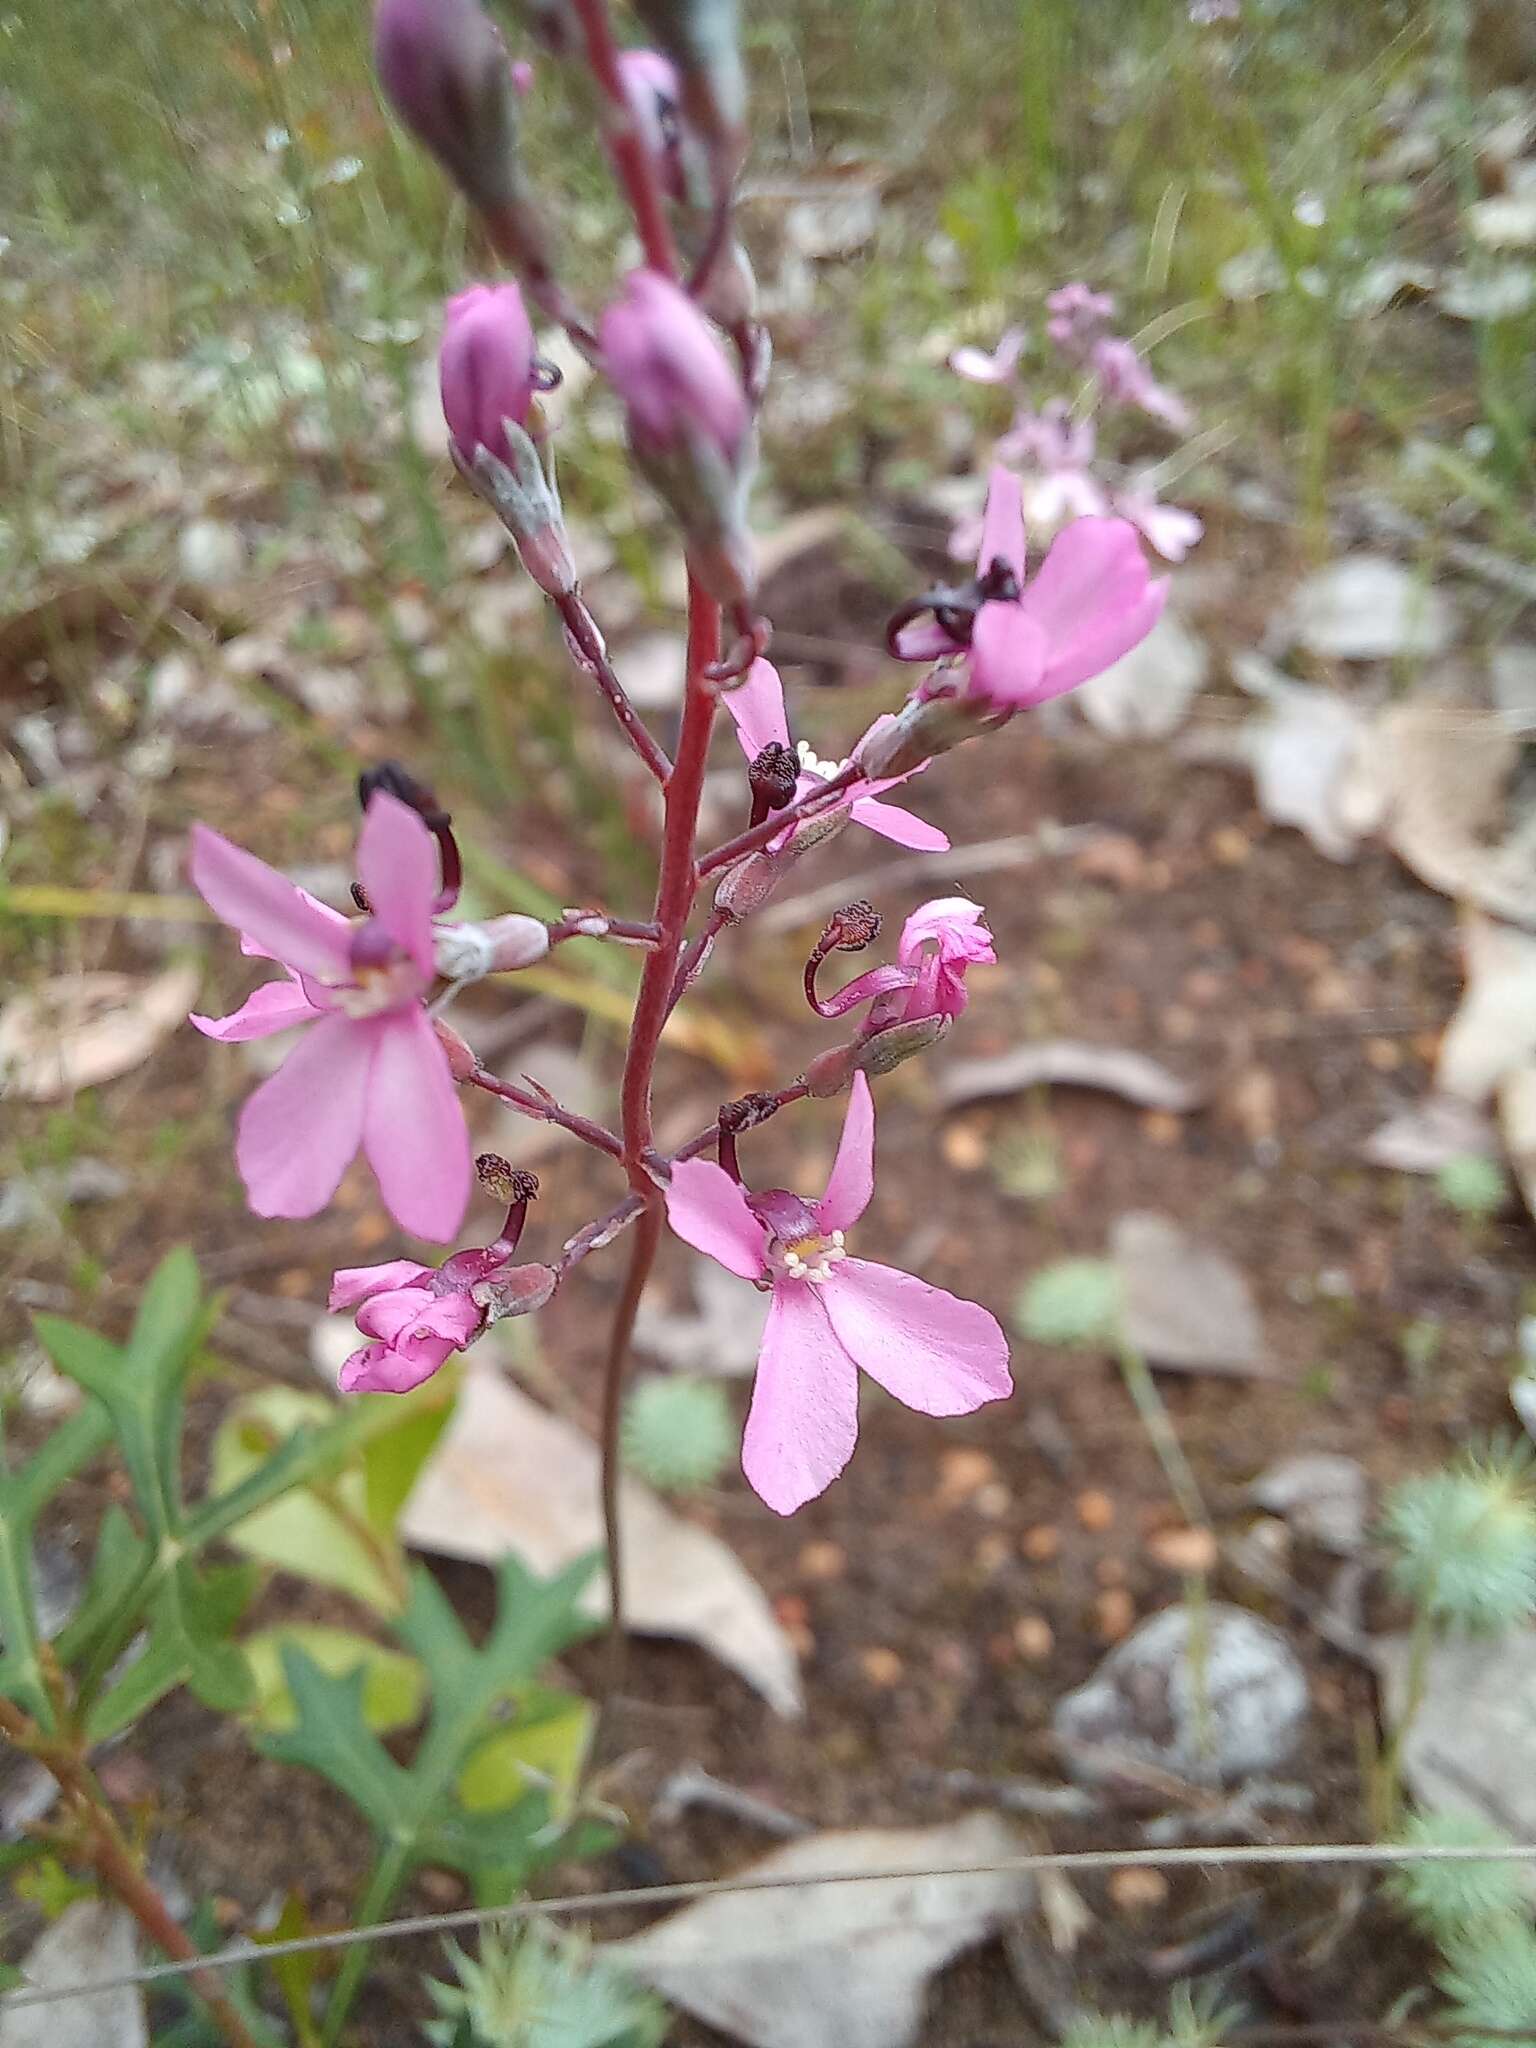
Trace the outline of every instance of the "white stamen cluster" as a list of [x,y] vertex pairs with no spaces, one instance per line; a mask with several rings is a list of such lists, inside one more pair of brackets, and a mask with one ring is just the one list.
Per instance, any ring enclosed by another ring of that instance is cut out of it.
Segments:
[[830,1278],[835,1264],[847,1256],[843,1231],[835,1230],[828,1237],[799,1240],[795,1245],[783,1245],[780,1255],[786,1277],[819,1285]]
[[808,742],[803,739],[796,742],[796,749],[803,773],[813,775],[825,781],[833,778],[850,764],[847,759],[834,761],[821,758],[811,748]]

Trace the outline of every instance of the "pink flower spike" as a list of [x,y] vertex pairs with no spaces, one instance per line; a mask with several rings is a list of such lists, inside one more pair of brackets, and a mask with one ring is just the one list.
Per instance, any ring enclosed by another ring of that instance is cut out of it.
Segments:
[[451,438],[461,461],[472,467],[477,445],[506,466],[512,462],[503,422],[509,419],[519,427],[527,425],[534,392],[534,337],[518,286],[510,283],[493,286],[476,284],[448,300],[439,352],[439,378],[442,407]]
[[962,346],[954,350],[948,360],[948,367],[962,379],[984,385],[1002,385],[1012,378],[1021,356],[1026,336],[1022,328],[1009,328],[1003,334],[991,353],[974,346]]
[[1116,337],[1102,337],[1091,346],[1090,361],[1106,400],[1131,405],[1177,432],[1185,432],[1192,423],[1191,411],[1182,398],[1157,382],[1144,360],[1129,341]]
[[[857,1435],[857,1379],[861,1367],[904,1404],[933,1415],[964,1414],[1011,1392],[1005,1336],[989,1312],[893,1270],[848,1257],[844,1232],[863,1214],[873,1187],[874,1111],[866,1077],[855,1074],[843,1135],[824,1197],[814,1205],[781,1189],[750,1197],[718,1166],[696,1160],[674,1167],[667,1200],[671,1225],[685,1241],[773,1294],[742,1449],[743,1469],[752,1487],[772,1510],[786,1516],[827,1488],[851,1458]],[[966,920],[953,901],[926,907],[936,929],[964,928]]]

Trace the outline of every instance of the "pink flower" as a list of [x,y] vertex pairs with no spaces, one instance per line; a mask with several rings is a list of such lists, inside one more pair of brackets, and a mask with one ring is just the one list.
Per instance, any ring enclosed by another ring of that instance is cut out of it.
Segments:
[[749,412],[741,385],[703,316],[680,288],[656,272],[644,269],[631,272],[624,281],[622,296],[607,307],[600,321],[600,342],[608,373],[628,411],[631,437],[641,451],[663,452],[695,437],[716,448],[730,466],[735,464],[747,437]]
[[337,1378],[340,1392],[404,1393],[427,1380],[475,1334],[486,1318],[467,1291],[443,1290],[433,1284],[441,1277],[433,1268],[402,1260],[371,1267],[336,1271],[328,1304],[332,1313],[358,1305],[357,1328],[373,1341],[349,1355]]
[[[778,672],[768,660],[760,658],[752,665],[745,683],[723,695],[723,701],[734,722],[739,742],[750,763],[769,744],[791,745],[783,688]],[[846,810],[853,820],[881,836],[912,850],[945,851],[950,843],[946,834],[902,807],[878,801],[879,793],[909,778],[905,775],[856,784],[828,807],[833,812]],[[807,796],[819,782],[830,780],[844,764],[820,760],[801,742],[798,749],[802,764],[794,801]],[[786,840],[793,835],[795,827],[786,827]]]
[[618,60],[621,81],[635,129],[656,166],[664,190],[670,199],[683,204],[690,197],[681,113],[682,87],[676,68],[664,55],[648,49],[632,49],[622,52]]
[[[927,620],[902,625],[894,649],[904,660],[934,660],[968,651],[964,696],[999,711],[1016,711],[1052,699],[1100,673],[1147,636],[1166,603],[1166,580],[1152,581],[1134,529],[1126,520],[1094,517],[1077,518],[1055,538],[1034,578],[1025,583],[1025,535],[1021,483],[1013,473],[997,465],[991,473],[978,565],[978,603],[967,622],[959,609],[945,609]],[[949,686],[946,671],[940,670],[924,693],[938,696]]]
[[445,420],[461,461],[472,468],[478,445],[506,466],[512,463],[503,422],[509,419],[519,427],[526,425],[535,388],[533,332],[517,285],[473,285],[448,301],[439,355],[440,392]]
[[674,1167],[666,1203],[676,1234],[730,1271],[772,1292],[742,1451],[743,1471],[760,1498],[775,1512],[786,1516],[825,1490],[853,1455],[857,1435],[859,1369],[906,1406],[934,1417],[967,1414],[1012,1392],[1006,1338],[991,1313],[897,1270],[851,1257],[844,1235],[865,1211],[873,1190],[874,1110],[868,1081],[856,1073],[839,1150],[823,1198],[814,1203],[781,1189],[750,1195],[716,1164],[694,1160]]
[[1143,358],[1129,341],[1116,337],[1100,337],[1090,349],[1090,361],[1106,400],[1131,405],[1179,432],[1187,430],[1193,420],[1189,408],[1178,395],[1157,383]]
[[1153,549],[1167,561],[1180,564],[1204,535],[1203,521],[1187,509],[1161,503],[1150,489],[1121,491],[1114,499],[1115,512],[1136,526]]
[[310,897],[269,866],[201,824],[193,826],[190,871],[196,887],[219,917],[241,934],[242,950],[281,962],[289,979],[266,983],[231,1017],[190,1019],[204,1035],[226,1043],[261,1038],[297,1025],[309,1026],[299,1044],[247,1100],[239,1119],[235,1157],[252,1209],[264,1217],[304,1218],[323,1209],[361,1146],[390,1211],[405,1230],[441,1242],[456,1233],[468,1200],[471,1177],[469,1135],[447,1057],[421,1000],[434,979],[433,904],[439,881],[436,842],[417,813],[383,790],[370,800],[358,842],[357,867],[370,910],[363,920],[351,921]]
[[974,346],[962,346],[952,351],[947,365],[957,375],[968,381],[986,385],[1000,385],[1010,381],[1017,367],[1025,342],[1025,330],[1014,327],[1004,331],[993,351],[988,352]]
[[1094,291],[1084,282],[1071,282],[1047,296],[1046,306],[1049,316],[1046,331],[1051,340],[1066,353],[1075,356],[1083,354],[1103,325],[1115,312],[1114,298]]
[[901,965],[918,968],[918,979],[898,1015],[908,1023],[931,1016],[958,1017],[968,1004],[965,975],[971,964],[993,964],[997,958],[981,906],[961,897],[950,897],[926,902],[907,918],[897,949]]

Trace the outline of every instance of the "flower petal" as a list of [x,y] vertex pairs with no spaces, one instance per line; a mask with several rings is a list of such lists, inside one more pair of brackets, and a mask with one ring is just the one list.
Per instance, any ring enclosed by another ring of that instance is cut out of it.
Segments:
[[1048,700],[1103,672],[1148,636],[1161,615],[1168,595],[1169,581],[1165,578],[1149,583],[1140,600],[1118,613],[1104,616],[1050,662],[1038,688],[1036,702]]
[[192,825],[189,872],[196,888],[223,922],[252,939],[272,957],[330,982],[348,977],[347,920],[319,905],[272,867],[202,824]]
[[1025,706],[1038,701],[1040,684],[1047,666],[1049,643],[1046,633],[1019,602],[994,601],[982,605],[975,619],[970,663],[972,692],[999,705]]
[[1015,327],[1004,330],[993,351],[989,352],[973,345],[963,345],[952,352],[947,365],[957,375],[968,381],[989,385],[1000,385],[1010,380],[1019,362],[1025,338],[1024,329]]
[[350,1355],[341,1368],[337,1384],[341,1392],[407,1393],[434,1375],[457,1347],[445,1339],[420,1345],[408,1356],[381,1343],[369,1344]]
[[297,982],[283,978],[263,984],[254,991],[237,1011],[221,1019],[191,1012],[188,1021],[205,1036],[220,1043],[240,1043],[260,1039],[327,1014],[311,1002]]
[[789,731],[783,688],[778,672],[766,659],[760,658],[753,662],[746,679],[739,687],[722,693],[722,700],[735,725],[737,737],[748,760],[754,759],[769,743],[789,744]]
[[850,1258],[840,1263],[820,1291],[833,1332],[858,1365],[889,1393],[910,1408],[936,1417],[965,1414],[1012,1393],[1007,1341],[996,1319],[978,1304],[957,1297],[898,1270]]
[[339,1269],[334,1272],[327,1308],[333,1313],[350,1308],[376,1294],[430,1281],[433,1269],[409,1260],[397,1260],[377,1265],[351,1269]]
[[254,1213],[266,1217],[305,1218],[318,1213],[332,1197],[361,1140],[371,1052],[367,1029],[337,1014],[315,1023],[278,1069],[248,1098],[239,1117],[235,1160]]
[[848,808],[854,821],[898,845],[918,851],[947,851],[950,845],[949,837],[938,828],[903,808],[868,796],[855,798]]
[[463,1293],[433,1296],[420,1287],[409,1285],[375,1294],[358,1308],[357,1326],[364,1335],[394,1345],[407,1338],[418,1342],[443,1338],[456,1347],[481,1323],[481,1310]]
[[431,1241],[444,1243],[455,1235],[463,1218],[471,1188],[471,1149],[465,1116],[444,1049],[423,1007],[414,1006],[385,1014],[374,1021],[375,1047],[364,1120],[363,1145],[389,1211],[404,1230]]
[[908,622],[897,631],[891,650],[898,660],[913,662],[936,660],[956,652],[958,643],[952,635],[932,617],[924,617]]
[[716,1163],[693,1159],[674,1166],[666,1197],[669,1221],[674,1232],[687,1243],[742,1278],[756,1280],[763,1274],[766,1231],[748,1209],[744,1192]]
[[823,1196],[816,1210],[821,1227],[828,1232],[851,1227],[865,1211],[873,1193],[875,1117],[873,1099],[868,1078],[861,1072],[854,1075],[840,1143]]
[[357,844],[357,871],[373,915],[389,936],[409,955],[426,981],[431,981],[434,971],[431,911],[439,886],[439,863],[436,841],[420,815],[387,791],[379,790],[371,798]]
[[849,1462],[857,1439],[857,1375],[852,1361],[835,1337],[814,1287],[804,1282],[783,1282],[774,1289],[743,1439],[742,1466],[749,1483],[769,1508],[786,1516],[825,1490]]
[[[336,940],[345,959],[349,948],[352,920],[323,902],[301,887],[294,885],[300,898],[336,935]],[[241,931],[239,949],[247,958],[272,959],[277,957],[247,931]]]
[[1089,518],[1074,519],[1054,540],[1020,600],[1020,608],[1043,628],[1055,654],[1107,613],[1117,613],[1134,605],[1147,589],[1148,570],[1135,529],[1123,518]]
[[977,561],[978,574],[984,575],[995,559],[1002,558],[1022,582],[1025,573],[1026,553],[1021,481],[1018,476],[1000,464],[994,464],[990,472],[981,541]]

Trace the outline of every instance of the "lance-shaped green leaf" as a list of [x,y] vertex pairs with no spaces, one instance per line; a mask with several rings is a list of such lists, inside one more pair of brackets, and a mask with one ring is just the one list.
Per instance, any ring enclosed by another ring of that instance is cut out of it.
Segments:
[[166,1575],[150,1603],[145,1641],[108,1689],[91,1702],[84,1725],[91,1743],[100,1743],[129,1726],[168,1692],[184,1682],[205,1705],[224,1713],[245,1707],[253,1692],[253,1677],[242,1651],[228,1639],[255,1590],[257,1572],[251,1564],[222,1565],[200,1573],[184,1558]]
[[55,1725],[53,1705],[42,1677],[38,1626],[30,1561],[33,1531],[38,1513],[69,1478],[111,1440],[112,1424],[105,1411],[93,1406],[61,1423],[27,1463],[13,1471],[4,1454],[3,1418],[0,1414],[0,1694],[17,1702],[48,1731]]

